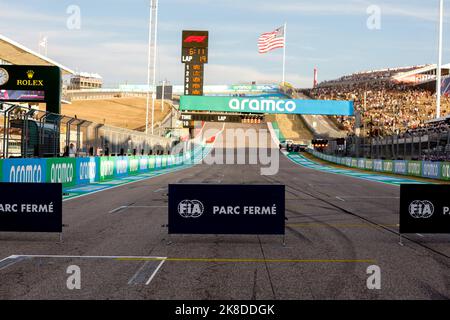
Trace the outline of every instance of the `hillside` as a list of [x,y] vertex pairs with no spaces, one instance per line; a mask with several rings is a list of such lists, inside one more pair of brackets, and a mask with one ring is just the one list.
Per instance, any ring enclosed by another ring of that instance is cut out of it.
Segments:
[[[76,115],[79,119],[83,119],[103,124],[130,129],[135,129],[145,127],[146,107],[146,98],[128,97],[125,98],[118,98],[102,100],[84,100],[74,101],[69,105],[62,105],[62,114],[68,116],[73,117]],[[165,105],[164,112],[161,112],[161,106],[160,101],[156,101],[155,106],[155,124],[160,121],[169,113],[170,109],[167,103]],[[150,107],[149,118],[149,124],[151,121],[151,109]]]

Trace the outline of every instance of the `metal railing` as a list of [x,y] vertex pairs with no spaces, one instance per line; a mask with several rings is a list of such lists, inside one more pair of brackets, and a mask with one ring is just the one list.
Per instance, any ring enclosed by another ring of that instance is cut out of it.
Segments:
[[147,135],[142,132],[99,124],[86,120],[50,113],[25,106],[8,103],[0,103],[0,136],[1,140],[0,153],[1,158],[21,157],[25,158],[38,157],[81,156],[120,155],[142,155],[167,153],[176,141],[170,138],[166,138],[154,135]]
[[328,147],[322,151],[327,154],[332,155],[352,157],[377,159],[398,160],[419,160],[442,161],[450,161],[450,126],[447,124],[434,127],[427,127],[408,131],[404,133],[383,137],[379,136],[371,137],[366,137],[350,136],[345,139],[345,145],[338,144],[338,141],[329,141]]

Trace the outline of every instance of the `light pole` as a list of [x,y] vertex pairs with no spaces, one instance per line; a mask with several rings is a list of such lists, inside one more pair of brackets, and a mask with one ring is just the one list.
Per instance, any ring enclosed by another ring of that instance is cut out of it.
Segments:
[[154,0],[155,4],[155,15],[154,36],[154,45],[153,50],[154,48],[153,55],[153,82],[152,80],[154,90],[152,94],[152,113],[151,130],[152,136],[154,133],[154,113],[156,94],[156,65],[157,45],[157,33],[158,13],[158,0]]
[[441,108],[441,75],[442,57],[442,53],[443,31],[443,20],[444,4],[444,0],[440,0],[439,9],[439,25],[438,48],[438,61],[437,68],[436,73],[437,71],[436,90],[436,118],[440,118]]
[[161,111],[164,112],[164,108],[165,96],[164,97],[165,92],[165,88],[166,80],[163,80],[162,83],[162,98],[161,107]]
[[[154,125],[154,108],[156,96],[155,90],[156,88],[156,66],[157,32],[157,26],[158,4],[158,0],[150,0],[150,12],[149,31],[148,46],[147,85],[146,108],[146,114],[145,133],[148,133],[149,112],[150,96],[150,82],[152,82],[153,90],[151,98],[152,98],[152,104],[151,127],[151,132],[153,135]],[[152,47],[153,49],[153,56],[152,53]]]

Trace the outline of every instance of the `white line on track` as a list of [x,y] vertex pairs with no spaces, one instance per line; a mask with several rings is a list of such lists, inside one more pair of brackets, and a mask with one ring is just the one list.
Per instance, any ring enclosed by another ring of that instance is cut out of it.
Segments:
[[121,206],[114,209],[108,212],[109,213],[115,213],[122,210],[130,208],[165,208],[169,207],[167,205],[161,206],[128,206],[124,205],[126,206]]
[[[0,271],[5,269],[17,263],[22,261],[28,257],[26,257],[13,255],[1,260],[0,263]],[[7,265],[1,266],[2,262],[5,262],[10,259],[11,261],[12,262],[5,264]]]
[[[398,199],[401,197],[384,196],[351,196],[340,196],[340,198],[346,198],[363,199]],[[338,198],[337,196],[336,198]]]
[[147,267],[150,262],[151,261],[146,261],[148,262],[145,262],[133,276],[128,282],[128,285],[134,284],[135,283],[137,278],[139,277],[141,272]]
[[149,285],[151,281],[152,281],[155,276],[166,260],[162,260],[151,276],[146,283],[146,285]]
[[[149,285],[156,275],[168,257],[148,256],[88,256],[66,255],[11,255],[1,260],[0,259],[0,263],[9,259],[32,258],[48,258],[53,259],[51,258],[60,259],[139,259],[144,259],[142,260],[148,259],[161,260],[160,262],[150,277],[147,281],[145,285]],[[140,269],[137,274],[145,267],[145,263]],[[130,281],[129,284],[135,278],[134,276]],[[20,260],[15,261],[19,262]],[[5,266],[9,267],[10,265]]]
[[343,202],[344,202],[346,201],[342,198],[338,196],[336,196],[337,199]]
[[163,172],[156,175],[144,178],[139,180],[127,182],[122,184],[109,187],[99,190],[88,193],[75,196],[70,198],[64,199],[63,198],[63,202],[68,201],[87,196],[105,191],[113,189],[127,185],[139,182],[141,182],[157,177],[167,174],[173,173],[182,170],[190,168],[196,165],[196,164],[192,163],[194,164],[188,164],[178,168],[175,168],[173,171]]
[[20,257],[39,258],[47,258],[76,259],[147,259],[164,260],[168,258],[166,257],[150,256],[96,256],[64,255],[14,255],[7,258],[15,257],[16,258]]
[[20,256],[14,255],[10,255],[10,256],[3,258],[5,259],[0,260],[0,263],[9,259],[15,259]]

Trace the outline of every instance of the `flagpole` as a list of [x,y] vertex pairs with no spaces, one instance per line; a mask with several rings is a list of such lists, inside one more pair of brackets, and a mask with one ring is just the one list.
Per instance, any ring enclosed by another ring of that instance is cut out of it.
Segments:
[[439,25],[438,48],[438,58],[437,69],[436,92],[436,118],[440,118],[441,108],[441,77],[442,55],[442,50],[443,34],[442,36],[443,30],[443,20],[444,4],[443,0],[440,0],[439,11]]
[[284,85],[285,81],[285,72],[286,54],[286,31],[287,25],[285,22],[284,27],[284,39],[283,56],[283,70],[282,81],[282,85]]

